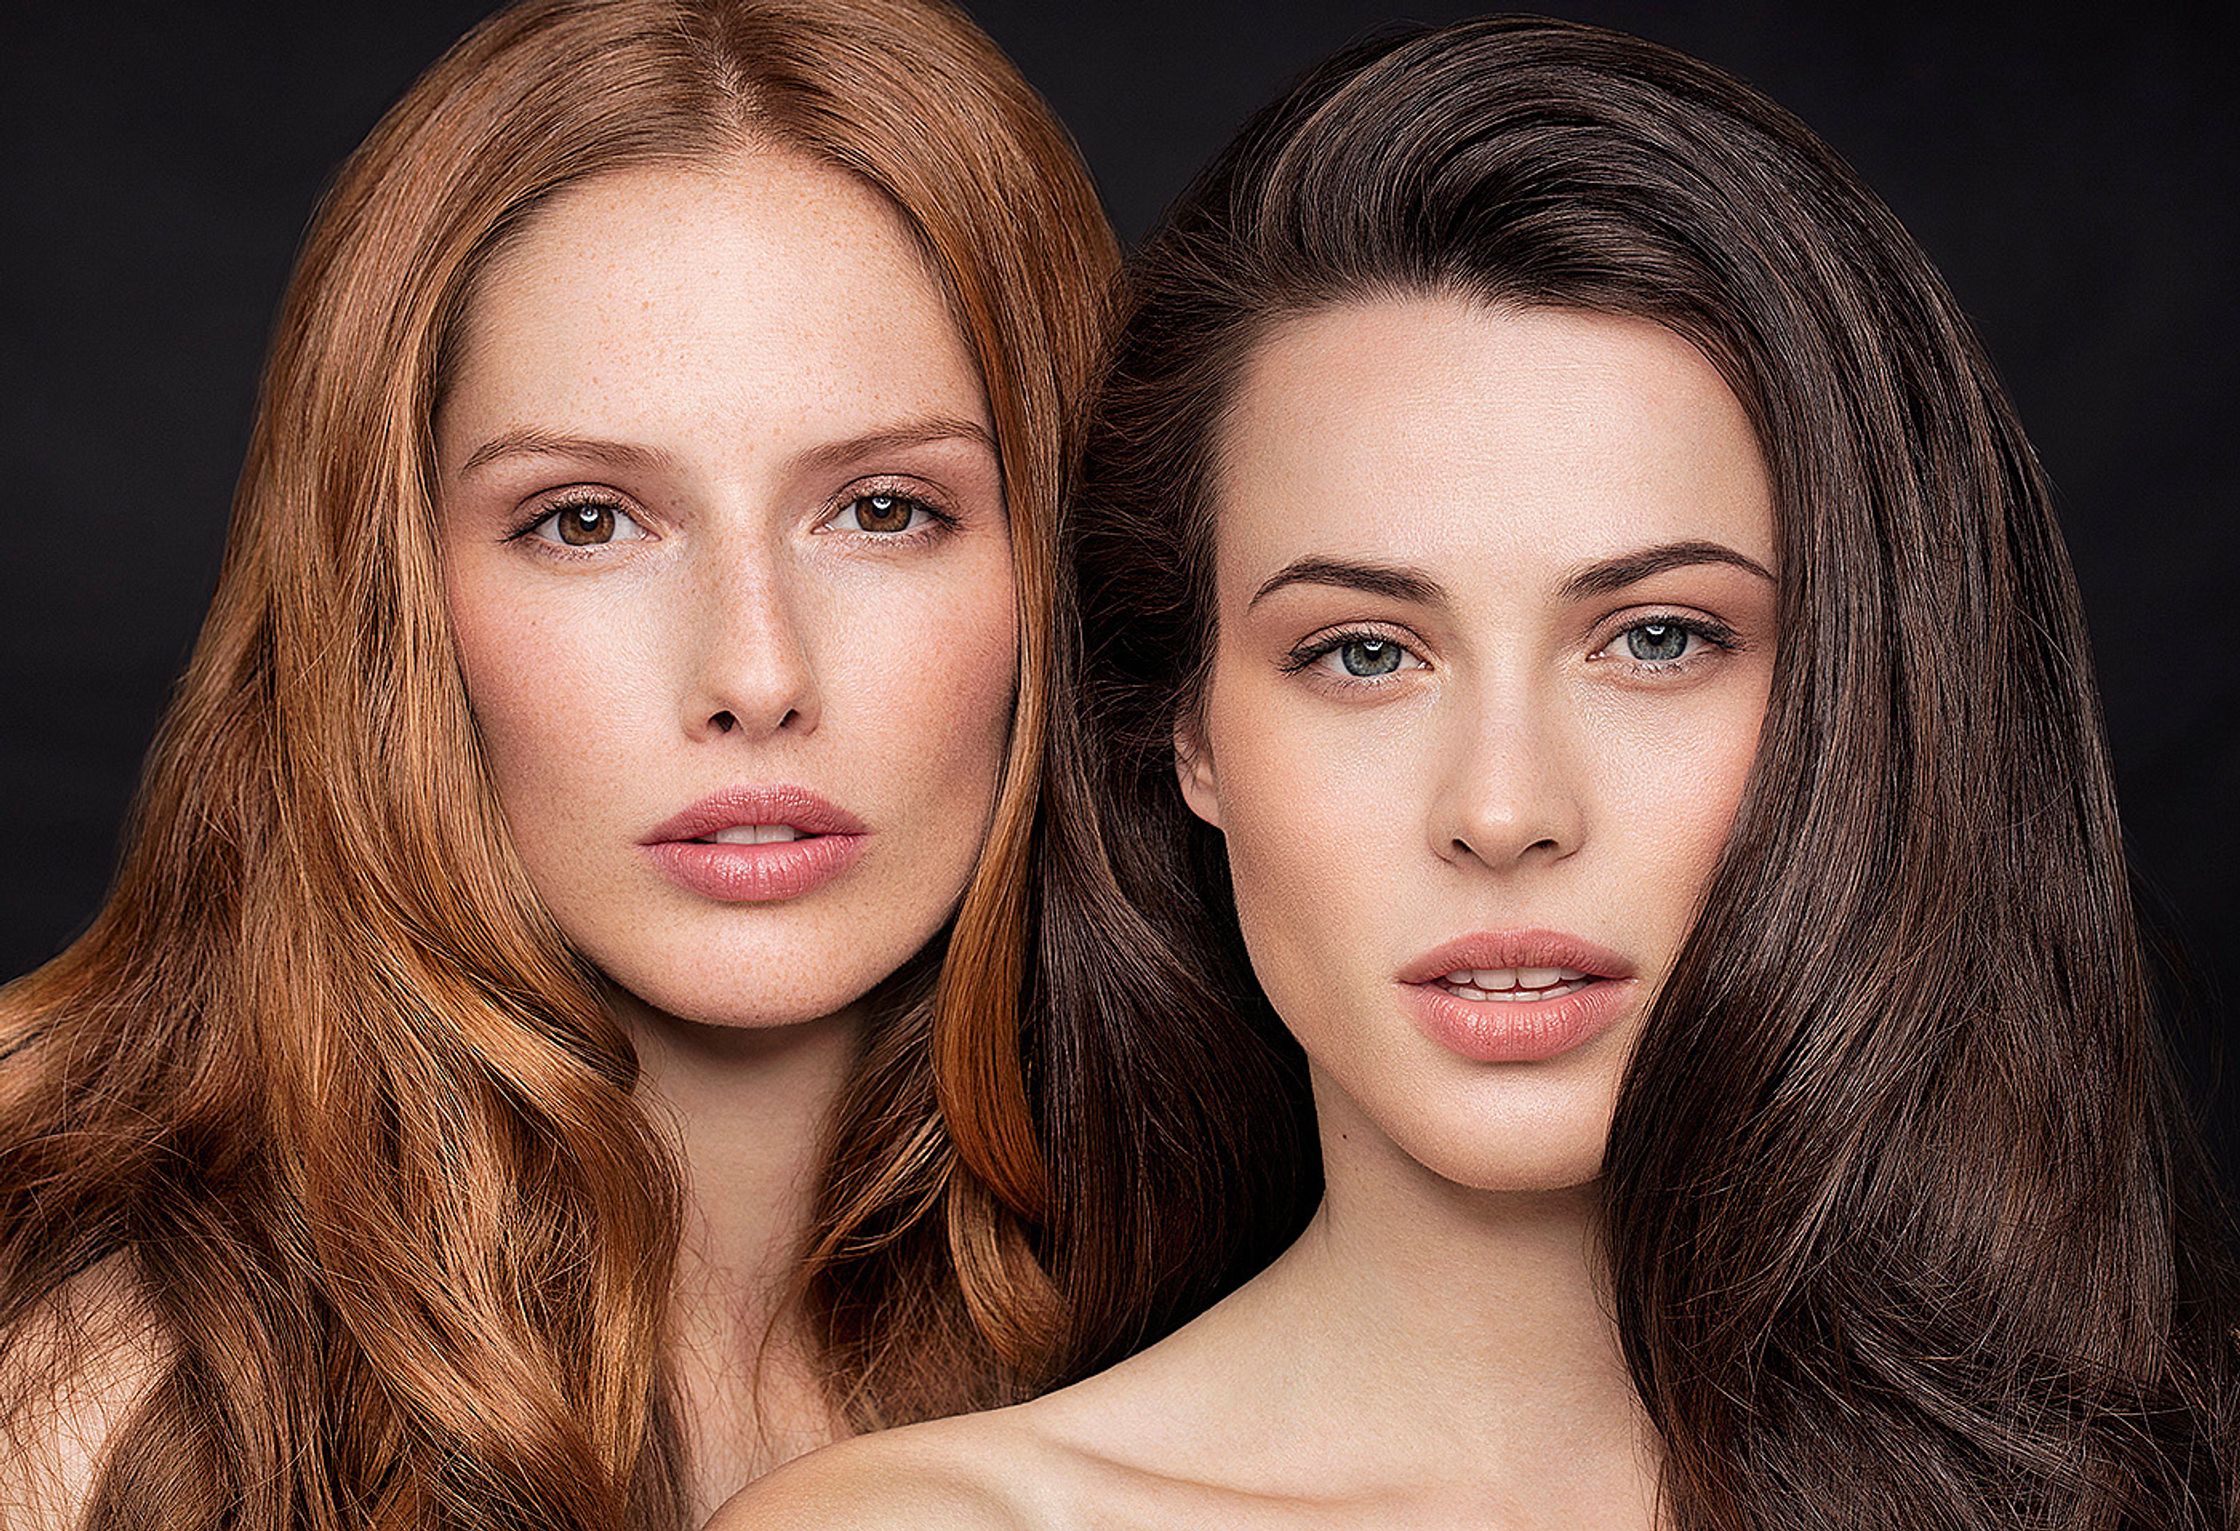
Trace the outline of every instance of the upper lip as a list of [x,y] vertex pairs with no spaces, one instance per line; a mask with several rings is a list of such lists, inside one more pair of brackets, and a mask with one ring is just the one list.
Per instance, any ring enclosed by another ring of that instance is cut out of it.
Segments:
[[702,839],[720,830],[743,825],[785,825],[808,834],[863,834],[866,826],[853,815],[807,788],[786,784],[727,787],[707,795],[646,832],[640,843],[647,844]]
[[1567,969],[1602,978],[1626,978],[1634,975],[1633,965],[1611,951],[1571,934],[1540,929],[1471,932],[1446,942],[1406,964],[1397,976],[1401,982],[1427,984],[1459,970],[1496,970],[1529,967]]

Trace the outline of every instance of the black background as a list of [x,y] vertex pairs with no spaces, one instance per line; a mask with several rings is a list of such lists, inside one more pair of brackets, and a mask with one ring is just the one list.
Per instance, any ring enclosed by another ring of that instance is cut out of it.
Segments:
[[[7,348],[0,417],[8,511],[0,584],[0,979],[36,966],[82,929],[103,895],[137,768],[212,588],[266,334],[312,200],[337,163],[405,86],[485,7],[410,0],[355,6],[46,5],[9,23],[0,158],[0,334]],[[1706,58],[1769,90],[1851,159],[1925,245],[1983,331],[2051,475],[2084,590],[2135,865],[2215,993],[2240,995],[2240,913],[2228,891],[2240,854],[2232,796],[2240,781],[2240,527],[2231,492],[2240,272],[2230,31],[2222,6],[1939,8],[1698,0],[1669,4],[1555,0],[1556,13],[1639,32]],[[1123,236],[1132,240],[1244,116],[1319,55],[1392,20],[1447,21],[1481,7],[1383,1],[1152,0],[1103,6],[984,0],[970,7],[1075,130]],[[2216,1079],[2223,1006],[2213,999],[2183,1040],[2228,1169],[2240,1162],[2240,1110]]]

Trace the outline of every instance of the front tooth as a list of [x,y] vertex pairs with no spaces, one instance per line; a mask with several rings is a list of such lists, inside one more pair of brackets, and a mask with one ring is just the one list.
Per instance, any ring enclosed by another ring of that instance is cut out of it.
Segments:
[[1517,976],[1514,969],[1476,970],[1473,975],[1474,986],[1489,991],[1505,991],[1517,987]]
[[1554,968],[1533,967],[1517,969],[1517,985],[1522,988],[1541,989],[1555,986],[1559,981],[1560,969]]
[[1564,968],[1559,970],[1561,981],[1565,983],[1579,982],[1587,976],[1583,971]]
[[714,844],[750,845],[788,842],[799,838],[799,832],[790,825],[736,825],[719,830],[710,837]]

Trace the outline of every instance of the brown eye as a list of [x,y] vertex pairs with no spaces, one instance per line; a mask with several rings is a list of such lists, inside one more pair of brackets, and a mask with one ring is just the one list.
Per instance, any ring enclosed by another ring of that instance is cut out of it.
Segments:
[[615,529],[615,514],[612,506],[601,504],[580,504],[564,508],[556,514],[556,526],[562,540],[570,545],[581,546],[601,544],[611,540]]
[[617,503],[603,500],[583,500],[563,504],[552,510],[529,529],[529,534],[539,540],[574,547],[597,547],[613,542],[641,540],[648,534]]
[[921,501],[899,494],[870,494],[856,496],[844,506],[832,524],[842,530],[891,535],[915,529],[921,514],[930,520],[935,513]]

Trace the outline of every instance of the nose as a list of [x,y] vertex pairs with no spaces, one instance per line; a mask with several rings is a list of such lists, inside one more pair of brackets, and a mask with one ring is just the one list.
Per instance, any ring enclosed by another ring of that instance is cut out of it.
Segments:
[[1454,721],[1432,801],[1429,829],[1432,852],[1448,862],[1505,870],[1536,862],[1558,862],[1579,850],[1586,818],[1578,778],[1562,726],[1544,703],[1513,694],[1501,697],[1477,697],[1464,704],[1470,711]]
[[697,740],[741,733],[751,737],[814,733],[820,717],[817,676],[799,604],[803,592],[773,548],[750,551],[734,548],[699,571],[687,624],[683,719],[687,733]]

